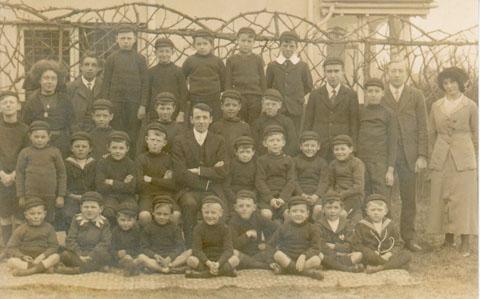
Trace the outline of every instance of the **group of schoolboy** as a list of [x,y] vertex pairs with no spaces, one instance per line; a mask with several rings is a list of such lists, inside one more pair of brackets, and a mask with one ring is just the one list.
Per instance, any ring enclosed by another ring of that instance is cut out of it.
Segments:
[[[78,131],[71,134],[71,155],[64,160],[59,150],[49,144],[49,124],[43,121],[35,121],[28,127],[18,119],[20,103],[16,93],[3,92],[0,97],[0,185],[2,234],[8,242],[3,253],[15,275],[21,276],[50,271],[72,274],[103,270],[106,266],[117,265],[129,276],[140,272],[183,273],[192,278],[236,276],[236,269],[256,268],[323,279],[320,267],[353,272],[369,272],[406,267],[410,257],[402,249],[396,229],[387,216],[389,209],[388,192],[382,192],[389,184],[394,141],[389,140],[395,135],[389,118],[385,123],[386,129],[375,127],[387,143],[373,143],[368,127],[348,126],[351,133],[323,136],[313,128],[301,132],[304,98],[313,88],[308,67],[296,54],[299,37],[293,32],[284,32],[280,38],[280,56],[264,70],[261,56],[252,53],[256,33],[250,28],[241,28],[237,35],[239,53],[227,58],[226,65],[212,53],[213,37],[208,31],[199,31],[194,37],[193,44],[197,52],[186,59],[181,69],[170,60],[176,46],[169,40],[161,37],[155,44],[159,64],[147,70],[144,58],[133,50],[135,30],[123,26],[118,32],[117,42],[120,48],[106,60],[103,82],[103,98],[94,101],[89,112],[94,125],[88,132]],[[371,99],[370,120],[390,114],[379,106],[384,84],[376,78],[364,84]],[[358,153],[363,154],[385,148],[385,171],[365,171],[365,164],[352,154],[359,143]],[[59,248],[55,229],[67,231],[65,247]],[[328,58],[323,66],[344,66],[340,59]],[[372,185],[382,185],[364,194],[366,173]],[[12,233],[13,218],[25,220]],[[129,158],[136,147],[136,161]],[[333,126],[345,125],[341,120]]]

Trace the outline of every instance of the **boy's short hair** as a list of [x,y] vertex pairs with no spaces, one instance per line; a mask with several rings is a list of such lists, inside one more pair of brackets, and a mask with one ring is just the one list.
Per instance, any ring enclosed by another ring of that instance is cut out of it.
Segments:
[[343,68],[344,64],[344,63],[342,59],[338,57],[327,57],[323,63],[323,68],[324,68],[329,65],[341,65]]
[[47,122],[39,120],[32,122],[29,127],[29,131],[30,133],[34,131],[43,130],[47,130],[45,131],[50,132],[50,126]]
[[70,141],[72,145],[76,140],[81,140],[88,141],[89,145],[92,145],[92,140],[90,134],[84,131],[79,131],[72,134],[70,140]]
[[135,218],[138,213],[138,207],[134,202],[130,201],[125,201],[121,203],[120,203],[116,209],[117,215],[121,214],[129,216]]
[[204,103],[198,103],[193,106],[192,111],[193,113],[193,109],[197,109],[202,111],[209,112],[210,114],[210,116],[212,116],[212,112],[213,112],[212,108],[208,105]]
[[270,136],[276,134],[282,134],[285,138],[285,132],[283,128],[283,127],[276,125],[270,125],[264,128],[263,137],[265,139]]
[[34,196],[26,198],[25,203],[23,208],[25,212],[26,211],[34,207],[40,206],[44,206],[42,207],[46,208],[46,202],[40,198],[38,197],[32,197]]
[[94,101],[92,107],[93,107],[93,111],[100,110],[107,110],[110,112],[108,113],[113,113],[113,106],[112,102],[106,99],[98,99]]
[[158,38],[155,42],[154,46],[155,48],[156,49],[162,47],[176,48],[175,47],[173,43],[170,39],[166,38]]
[[337,135],[337,136],[333,138],[332,145],[333,146],[337,145],[344,144],[350,147],[354,146],[353,145],[353,142],[351,137],[347,135]]
[[214,35],[208,30],[204,29],[200,29],[196,31],[193,36],[193,42],[195,43],[196,38],[200,38],[199,37],[207,39],[213,46],[214,39]]
[[369,87],[373,86],[381,88],[383,91],[384,89],[384,85],[381,79],[377,78],[370,78],[365,82],[364,87],[366,90]]
[[320,139],[318,134],[314,131],[308,131],[308,130],[302,132],[299,139],[300,143],[300,144],[306,141],[313,140],[318,141],[316,142],[320,143]]
[[228,98],[233,99],[237,101],[241,104],[242,100],[242,97],[240,92],[236,90],[230,89],[226,89],[221,95],[221,103],[223,104],[226,98]]
[[126,24],[125,24],[118,26],[118,27],[116,31],[117,36],[120,33],[127,33],[131,32],[135,34],[137,33],[136,27],[135,27],[132,25]]
[[303,204],[307,206],[307,210],[308,208],[308,202],[301,196],[292,196],[288,202],[288,208],[290,208],[296,205],[303,205]]
[[238,150],[239,147],[244,146],[250,146],[253,148],[255,148],[255,143],[254,139],[249,136],[239,136],[241,137],[237,137],[234,141],[234,149],[237,150]]
[[293,31],[286,31],[282,32],[279,39],[281,44],[283,42],[293,41],[296,43],[298,43],[300,39],[297,33]]
[[122,142],[122,141],[126,142],[127,146],[130,144],[130,139],[129,135],[125,132],[123,131],[113,131],[109,136],[109,141],[108,143],[110,146],[111,142]]
[[266,89],[263,95],[264,100],[265,99],[266,99],[279,102],[283,102],[284,99],[282,95],[278,90],[274,89]]
[[214,195],[208,195],[202,199],[201,207],[202,205],[202,207],[206,204],[211,204],[215,203],[220,205],[223,209],[224,208],[224,204],[222,200],[218,197]]
[[104,204],[104,200],[101,194],[97,192],[93,191],[88,191],[81,196],[81,204],[82,204],[87,201],[93,201],[97,202],[100,206],[103,206]]
[[17,99],[17,103],[19,101],[19,97],[17,93],[13,91],[0,91],[0,102],[5,98],[10,97],[8,96],[15,97]]
[[387,209],[388,209],[388,206],[386,197],[380,194],[379,194],[373,193],[375,194],[370,194],[366,199],[366,207],[368,208],[369,205],[373,204],[380,205]]
[[147,125],[145,132],[145,136],[147,136],[149,131],[155,131],[163,133],[165,136],[165,138],[168,138],[168,132],[165,126],[164,126],[157,122],[154,122]]
[[99,58],[96,54],[95,52],[91,51],[86,51],[83,56],[82,56],[80,60],[80,64],[84,64],[83,63],[86,58],[93,58],[97,60],[97,62],[99,62]]
[[253,36],[254,39],[256,37],[256,33],[253,28],[247,27],[242,27],[242,29],[241,27],[237,33],[237,39],[240,35],[241,34],[246,34],[250,36]]
[[254,203],[256,203],[256,196],[255,192],[249,190],[241,189],[243,190],[239,190],[236,194],[235,201],[236,202],[240,199],[249,199],[253,200]]
[[170,196],[166,195],[158,195],[154,197],[152,203],[152,211],[155,211],[157,207],[162,206],[169,206],[172,212],[173,208],[173,200]]
[[170,104],[176,105],[176,99],[174,94],[170,92],[160,92],[155,96],[154,103],[155,108],[160,104]]

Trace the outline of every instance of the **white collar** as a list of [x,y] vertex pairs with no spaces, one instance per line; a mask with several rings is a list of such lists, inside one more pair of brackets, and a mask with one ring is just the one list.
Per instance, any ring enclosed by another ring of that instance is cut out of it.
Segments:
[[401,95],[405,86],[405,84],[403,84],[398,88],[394,87],[393,85],[389,84],[390,92],[391,90],[392,95],[395,95],[395,91],[398,91],[398,93],[401,97]]
[[197,142],[201,147],[205,141],[205,140],[207,136],[208,130],[204,131],[206,132],[201,133],[193,129],[194,136]]
[[290,60],[294,65],[298,63],[300,60],[300,59],[296,53],[295,53],[288,59],[283,56],[284,55],[280,53],[278,57],[276,58],[276,62],[280,64],[286,63],[285,62],[286,60]]
[[73,157],[69,157],[65,160],[74,164],[83,170],[88,164],[94,161],[95,160],[91,157],[89,157],[83,161],[85,162],[83,163],[79,162],[79,160],[78,160]]
[[100,215],[96,218],[92,220],[87,219],[80,213],[75,216],[75,217],[80,226],[82,226],[91,222],[97,227],[100,228],[105,224],[106,219],[104,216]]
[[333,232],[336,232],[338,229],[340,218],[336,218],[338,219],[332,221],[327,219],[328,224],[329,224],[331,229],[332,229]]
[[83,75],[82,77],[81,75],[81,79],[83,83],[87,88],[89,83],[90,83],[92,87],[92,90],[95,85],[96,78],[95,78],[91,81],[86,80]]
[[341,87],[341,84],[338,84],[335,88],[333,87],[328,83],[326,83],[326,87],[329,95],[329,98],[332,94],[333,90],[335,90],[336,94],[337,95],[338,95],[340,87]]

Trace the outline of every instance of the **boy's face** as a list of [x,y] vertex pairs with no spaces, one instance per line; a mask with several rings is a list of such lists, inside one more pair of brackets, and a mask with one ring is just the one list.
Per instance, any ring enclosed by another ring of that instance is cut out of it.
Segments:
[[171,218],[172,212],[172,207],[168,205],[164,204],[166,205],[157,205],[153,213],[153,217],[156,223],[160,225],[164,225],[169,223]]
[[253,199],[247,198],[238,198],[235,205],[235,210],[242,219],[246,220],[250,219],[252,215],[256,209],[256,204],[255,204]]
[[76,140],[72,142],[71,149],[73,156],[77,159],[82,160],[87,158],[92,149],[88,140]]
[[81,205],[80,209],[82,214],[85,219],[89,220],[93,220],[97,218],[101,213],[103,209],[99,204],[98,202],[94,201],[84,201]]
[[195,37],[194,42],[194,47],[199,55],[206,55],[210,54],[213,48],[213,46],[210,40],[206,38],[200,37]]
[[341,203],[338,201],[333,201],[326,203],[324,206],[324,212],[328,220],[335,220],[339,218],[340,214],[343,209]]
[[381,203],[369,202],[367,205],[367,207],[366,211],[367,215],[370,219],[371,220],[376,223],[381,222],[387,214],[388,210],[385,206],[385,205]]
[[214,225],[218,223],[223,214],[223,210],[220,204],[216,203],[207,203],[202,205],[202,213],[203,219],[207,225]]
[[237,39],[237,43],[239,50],[242,54],[248,54],[252,52],[255,41],[254,35],[243,33],[239,35]]
[[116,40],[118,44],[120,49],[127,50],[133,49],[132,48],[135,42],[135,33],[133,32],[122,32],[117,34],[117,38]]
[[33,146],[36,148],[40,149],[46,147],[50,139],[50,136],[47,130],[35,130],[30,133],[30,140]]
[[82,76],[86,79],[90,81],[94,79],[97,75],[99,70],[98,61],[96,58],[92,57],[85,57],[80,67],[80,69]]
[[380,104],[381,101],[384,95],[384,91],[382,88],[375,86],[368,86],[366,92],[366,96],[367,104],[370,105],[375,105]]
[[277,155],[282,153],[283,147],[284,147],[286,142],[285,141],[284,135],[280,133],[275,133],[265,137],[264,144],[264,145],[267,149],[269,153]]
[[0,102],[0,113],[6,116],[16,115],[21,108],[20,102],[19,101],[16,97],[12,96],[5,96]]
[[295,41],[291,40],[287,41],[282,41],[280,44],[280,50],[283,56],[288,59],[297,51],[297,44]]
[[34,226],[38,226],[42,224],[43,223],[46,216],[46,210],[44,206],[40,205],[41,206],[36,206],[29,209],[24,212],[24,214],[25,218],[29,225]]
[[346,144],[336,144],[338,145],[334,145],[333,151],[336,159],[340,161],[343,161],[349,158],[353,151],[353,147]]
[[191,122],[193,126],[197,132],[202,133],[206,132],[208,129],[210,124],[212,123],[213,119],[209,112],[194,108],[192,114],[191,118]]
[[111,141],[109,145],[108,150],[113,159],[118,160],[120,160],[124,158],[128,152],[129,148],[126,141]]
[[46,70],[41,76],[40,81],[40,85],[42,93],[48,94],[52,94],[55,92],[58,82],[58,77],[56,73],[52,70]]
[[119,226],[122,230],[127,231],[131,229],[135,224],[136,222],[136,218],[130,215],[127,215],[122,213],[118,213],[117,220],[117,222]]
[[290,218],[294,223],[299,224],[300,224],[306,221],[309,215],[308,210],[308,208],[306,204],[299,204],[293,206],[289,208],[289,214]]
[[282,106],[282,103],[278,101],[271,100],[267,98],[263,98],[262,103],[262,109],[265,114],[270,117],[273,117],[277,115]]
[[93,118],[96,127],[101,128],[105,128],[109,127],[109,125],[113,118],[113,115],[109,110],[105,109],[103,110],[95,110],[92,115],[92,120]]
[[404,62],[393,62],[389,64],[387,73],[388,75],[388,80],[390,84],[397,88],[401,87],[405,82],[407,78],[407,68]]
[[152,153],[161,153],[161,152],[163,148],[167,143],[166,137],[164,133],[156,130],[149,130],[145,139],[147,146],[149,152]]
[[170,47],[160,47],[155,49],[155,53],[158,63],[165,64],[169,63],[173,54],[173,49]]
[[239,146],[236,152],[236,155],[240,162],[247,163],[251,161],[255,153],[254,147],[250,146],[242,145],[244,146]]
[[328,65],[324,67],[324,71],[326,76],[326,80],[330,86],[335,87],[339,85],[343,76],[343,66],[339,64],[331,64],[333,65]]
[[156,106],[155,111],[156,111],[158,116],[158,120],[161,122],[168,122],[172,121],[172,117],[175,110],[175,105],[172,103],[160,103]]
[[311,157],[315,156],[320,149],[320,146],[318,141],[316,140],[307,140],[303,142],[302,142],[300,146],[300,149],[304,155],[310,158]]
[[241,104],[238,100],[229,98],[225,98],[221,106],[221,109],[225,118],[227,119],[231,119],[237,117],[239,112],[241,108]]

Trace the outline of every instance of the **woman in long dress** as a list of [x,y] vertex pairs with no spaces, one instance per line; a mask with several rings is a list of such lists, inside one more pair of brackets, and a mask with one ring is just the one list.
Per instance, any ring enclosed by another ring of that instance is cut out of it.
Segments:
[[477,105],[463,94],[465,89],[464,84],[467,78],[464,71],[456,67],[444,69],[438,76],[438,83],[441,89],[445,92],[445,96],[432,105],[429,122],[430,126],[429,137],[431,153],[429,167],[431,171],[431,193],[429,225],[428,229],[430,233],[445,234],[445,247],[454,247],[454,235],[461,235],[461,251],[464,256],[470,256],[470,236],[477,234],[478,217],[477,210],[477,164],[476,159],[477,137]]

